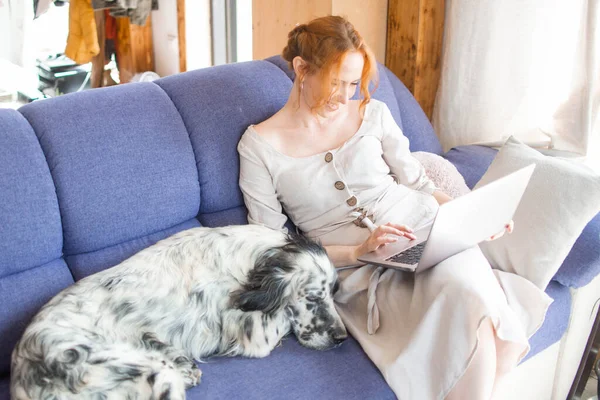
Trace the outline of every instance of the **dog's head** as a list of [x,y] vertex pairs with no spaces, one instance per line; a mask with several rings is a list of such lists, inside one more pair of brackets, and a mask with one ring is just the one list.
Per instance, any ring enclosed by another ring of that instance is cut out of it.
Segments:
[[319,244],[299,235],[289,235],[285,245],[270,249],[258,258],[255,267],[250,273],[247,281],[242,289],[232,295],[235,306],[244,311],[260,311],[272,315],[279,312],[285,312],[290,322],[293,331],[302,345],[309,348],[324,350],[340,344],[347,338],[347,332],[334,305],[333,296],[338,286],[337,273],[324,248]]

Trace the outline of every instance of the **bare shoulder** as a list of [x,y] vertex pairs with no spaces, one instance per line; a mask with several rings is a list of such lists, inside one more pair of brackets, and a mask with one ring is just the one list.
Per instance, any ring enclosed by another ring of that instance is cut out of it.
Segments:
[[266,140],[273,145],[273,144],[277,144],[280,140],[281,132],[286,129],[285,122],[285,118],[282,118],[281,112],[277,112],[277,113],[260,123],[252,126],[255,133],[262,138]]

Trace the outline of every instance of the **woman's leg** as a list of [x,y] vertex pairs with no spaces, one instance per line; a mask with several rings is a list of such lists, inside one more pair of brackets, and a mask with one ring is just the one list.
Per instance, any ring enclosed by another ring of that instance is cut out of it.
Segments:
[[478,346],[469,366],[462,377],[456,384],[447,397],[448,400],[467,400],[471,399],[478,400],[489,400],[492,396],[497,375],[497,368],[496,361],[497,355],[495,341],[495,334],[493,326],[489,317],[481,325],[478,332],[479,338]]

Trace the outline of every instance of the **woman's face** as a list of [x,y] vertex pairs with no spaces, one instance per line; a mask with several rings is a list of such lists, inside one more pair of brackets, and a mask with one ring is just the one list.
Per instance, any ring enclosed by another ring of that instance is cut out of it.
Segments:
[[[339,75],[333,78],[329,84],[332,90],[326,104],[315,111],[322,117],[333,116],[339,109],[347,105],[348,101],[353,97],[356,92],[362,73],[364,65],[364,59],[362,53],[358,52],[349,52],[344,58],[340,67]],[[304,87],[307,102],[312,106],[310,99],[313,99],[319,96],[321,85],[318,75],[305,76]]]

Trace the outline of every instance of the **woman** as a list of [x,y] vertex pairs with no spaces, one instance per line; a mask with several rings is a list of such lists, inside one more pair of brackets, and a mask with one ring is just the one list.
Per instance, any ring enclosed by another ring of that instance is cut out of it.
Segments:
[[[297,26],[290,33],[282,55],[297,76],[286,105],[268,120],[247,129],[238,146],[240,157],[240,184],[248,211],[249,222],[282,230],[287,218],[282,211],[308,236],[321,241],[336,267],[355,265],[359,256],[395,240],[414,239],[413,231],[431,221],[439,205],[451,198],[435,188],[416,159],[411,156],[408,143],[385,104],[370,98],[369,84],[376,76],[376,65],[371,52],[353,26],[342,17],[328,16]],[[500,378],[529,350],[527,339],[541,324],[550,301],[545,294],[523,278],[493,270],[477,247],[450,258],[421,274],[413,276],[368,265],[340,272],[341,287],[335,298],[338,309],[348,329],[381,371],[396,395],[402,399],[490,399]],[[372,221],[380,226],[371,232],[362,221]],[[363,100],[351,100],[358,87]],[[508,288],[510,306],[503,288]]]

